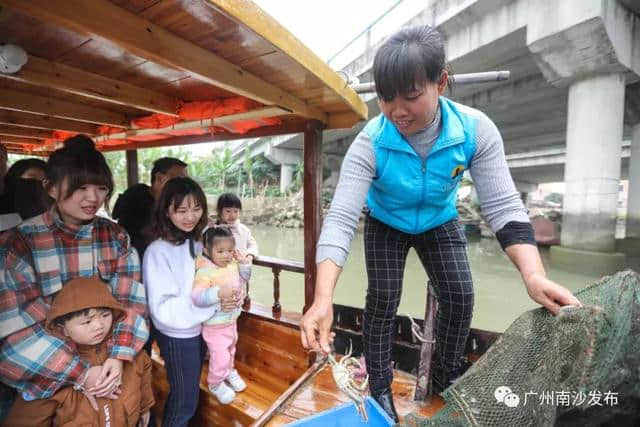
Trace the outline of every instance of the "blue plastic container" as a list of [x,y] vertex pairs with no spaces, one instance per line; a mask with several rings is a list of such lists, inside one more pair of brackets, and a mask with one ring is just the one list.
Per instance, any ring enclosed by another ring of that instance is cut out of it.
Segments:
[[354,427],[358,426],[381,427],[393,426],[394,422],[379,405],[374,399],[369,396],[365,401],[365,405],[369,421],[365,423],[357,412],[355,405],[352,403],[347,403],[289,424],[287,426],[322,427]]

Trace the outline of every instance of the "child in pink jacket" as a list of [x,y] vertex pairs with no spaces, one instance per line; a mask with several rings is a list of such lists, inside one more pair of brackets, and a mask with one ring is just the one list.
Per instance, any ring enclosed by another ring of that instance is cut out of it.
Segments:
[[[246,263],[238,264],[234,236],[228,228],[219,226],[207,229],[203,236],[203,254],[198,256],[195,262],[196,270],[192,293],[194,305],[202,307],[219,306],[214,315],[202,324],[202,335],[210,353],[208,377],[207,378],[209,389],[223,405],[234,401],[236,392],[241,392],[246,388],[246,384],[234,368],[234,358],[238,336],[237,331],[237,319],[240,315],[242,303],[246,294],[246,283],[250,274],[250,266]],[[221,305],[221,300],[229,300],[232,295],[235,302],[232,307]]]

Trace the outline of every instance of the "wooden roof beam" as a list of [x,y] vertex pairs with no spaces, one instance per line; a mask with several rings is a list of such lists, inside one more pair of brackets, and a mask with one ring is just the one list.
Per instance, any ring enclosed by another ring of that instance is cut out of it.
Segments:
[[76,104],[70,102],[48,97],[3,88],[0,92],[0,108],[12,110],[52,116],[69,119],[87,122],[129,128],[130,122],[125,115],[111,111],[96,107]]
[[0,135],[16,137],[43,139],[52,138],[52,132],[45,130],[33,128],[25,128],[16,126],[4,125],[0,125]]
[[362,121],[361,116],[355,112],[347,111],[348,112],[335,113],[329,114],[329,119],[326,126],[326,129],[337,129],[350,128],[358,123]]
[[23,138],[19,137],[9,136],[0,135],[0,143],[16,144],[25,145],[42,145],[44,141],[43,140],[28,138]]
[[28,61],[19,72],[12,74],[6,74],[0,73],[0,77],[40,86],[52,88],[82,96],[117,104],[129,106],[153,113],[160,113],[177,117],[178,101],[163,94],[105,77],[63,64],[50,61],[30,55]]
[[99,142],[112,139],[125,139],[137,136],[165,134],[175,131],[204,128],[215,126],[224,127],[238,121],[272,117],[288,114],[288,112],[277,107],[266,107],[264,108],[207,119],[188,121],[179,123],[162,128],[136,129],[132,129],[117,133],[95,137],[94,141]]
[[244,134],[228,133],[221,132],[210,135],[184,136],[178,136],[161,140],[133,142],[126,144],[110,145],[99,147],[99,150],[103,152],[140,149],[159,147],[196,144],[223,141],[287,134],[294,134],[303,132],[306,126],[304,122],[295,122],[293,123],[287,123],[280,126],[266,126],[254,129]]
[[0,144],[6,145],[8,153],[14,154],[18,154],[22,155],[31,156],[47,157],[51,154],[53,150],[48,150],[43,147],[38,147],[34,149],[29,146],[17,143],[5,143],[4,141],[0,141]]
[[63,119],[55,117],[5,110],[0,110],[0,124],[20,126],[21,127],[64,131],[81,133],[89,135],[93,135],[97,134],[97,126],[87,123]]
[[268,105],[280,106],[298,115],[327,122],[327,115],[322,111],[293,96],[282,89],[265,81],[211,52],[181,38],[161,27],[105,0],[93,0],[89,2],[85,0],[0,0],[1,3],[21,13],[42,21],[58,25],[77,32],[103,37],[127,51],[156,63],[189,73],[196,79]]

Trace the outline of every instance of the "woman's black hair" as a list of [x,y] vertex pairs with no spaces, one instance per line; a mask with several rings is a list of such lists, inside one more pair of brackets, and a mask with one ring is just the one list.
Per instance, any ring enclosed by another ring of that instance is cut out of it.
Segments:
[[241,201],[239,197],[233,193],[223,193],[218,197],[217,202],[217,206],[216,208],[218,212],[221,212],[223,208],[233,208],[242,209],[242,205]]
[[[193,245],[193,240],[199,240],[202,232],[208,221],[206,196],[198,183],[188,177],[174,177],[167,182],[163,188],[156,205],[154,215],[154,227],[157,236],[163,239],[178,245],[190,240],[190,250],[192,257],[195,257],[195,251]],[[197,204],[201,205],[203,213],[199,221],[191,232],[185,232],[177,228],[170,219],[168,213],[171,206],[175,210],[179,207],[187,196],[192,196]]]
[[4,214],[18,212],[23,220],[39,214],[47,210],[50,205],[50,202],[42,186],[42,182],[32,179],[20,178],[26,171],[32,168],[38,168],[45,172],[46,162],[40,159],[32,158],[19,160],[12,164],[4,178],[4,186],[2,195],[0,195],[0,214]]
[[62,184],[66,179],[68,184],[65,194],[60,195],[63,200],[69,198],[79,188],[88,184],[98,185],[107,187],[108,191],[105,201],[107,207],[114,188],[113,176],[104,156],[97,150],[93,141],[87,135],[77,135],[66,139],[63,143],[65,145],[51,154],[46,164],[45,172],[46,180],[46,190],[49,191],[52,187]]
[[29,158],[25,159],[21,159],[13,163],[9,168],[4,178],[4,192],[14,188],[18,181],[25,172],[30,169],[34,168],[41,169],[43,172],[46,171],[46,163],[44,160],[36,158]]
[[204,233],[202,238],[202,242],[205,248],[209,248],[214,246],[217,241],[225,239],[229,239],[233,241],[235,246],[235,239],[231,231],[228,227],[222,226],[214,226],[207,229]]
[[433,83],[438,82],[445,67],[445,52],[443,40],[439,32],[431,26],[425,25],[401,29],[385,40],[376,53],[373,66],[373,72],[377,95],[382,101],[389,102],[399,95],[410,93],[428,82]]

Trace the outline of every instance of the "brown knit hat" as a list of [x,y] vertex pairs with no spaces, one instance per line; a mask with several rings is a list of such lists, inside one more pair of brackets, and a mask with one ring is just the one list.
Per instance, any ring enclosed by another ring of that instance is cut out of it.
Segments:
[[79,278],[73,279],[64,284],[62,289],[55,297],[46,318],[45,328],[50,331],[55,331],[55,319],[73,312],[91,308],[105,307],[113,310],[113,322],[114,324],[126,316],[125,308],[114,298],[108,286],[97,277],[90,277],[86,278]]

